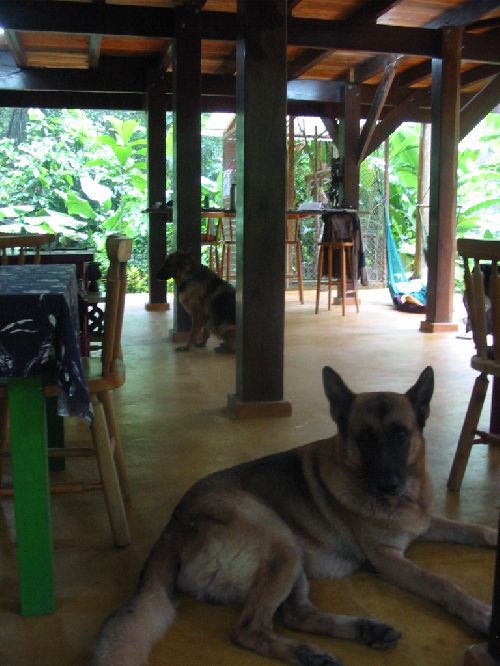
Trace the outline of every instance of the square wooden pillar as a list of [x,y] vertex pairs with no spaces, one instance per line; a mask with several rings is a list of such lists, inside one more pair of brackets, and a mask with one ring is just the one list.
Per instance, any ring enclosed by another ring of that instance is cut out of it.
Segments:
[[339,124],[339,155],[342,161],[344,174],[343,191],[343,206],[355,209],[359,208],[359,192],[360,170],[358,159],[360,135],[361,101],[361,93],[359,84],[346,82],[344,90],[342,114]]
[[455,257],[456,253],[456,202],[457,180],[457,160],[459,133],[460,93],[460,65],[463,29],[459,28],[445,28],[442,32],[442,59],[432,59],[432,111],[430,199],[428,253],[428,277],[426,319],[421,323],[420,330],[425,332],[454,331],[458,328],[453,322],[453,304]]
[[[152,211],[155,204],[165,203],[166,171],[166,110],[165,77],[163,73],[154,72],[150,74],[146,99],[148,154],[147,158],[148,180],[148,210]],[[149,212],[149,301],[146,305],[147,310],[164,310],[168,308],[166,296],[166,281],[157,280],[155,276],[164,261],[166,250],[166,224],[167,216],[156,212]]]
[[286,66],[287,0],[238,0],[239,31],[237,42],[237,180],[236,188],[237,296],[237,332],[236,393],[228,398],[229,409],[236,417],[287,416],[291,414],[291,405],[283,399],[285,247],[285,221],[287,190],[286,109],[287,71]]
[[[175,245],[176,249],[189,250],[199,258],[201,254],[200,210],[201,206],[201,69],[200,9],[192,6],[180,6],[175,9],[175,40],[173,70],[173,115],[174,137],[174,180],[173,213]],[[179,303],[176,295],[174,302],[174,338],[178,337],[176,333],[184,333],[190,330],[192,320]]]

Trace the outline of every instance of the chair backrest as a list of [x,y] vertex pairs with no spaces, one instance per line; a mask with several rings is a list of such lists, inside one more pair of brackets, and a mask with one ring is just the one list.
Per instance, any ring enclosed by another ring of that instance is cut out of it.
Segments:
[[127,280],[126,273],[127,263],[131,256],[132,248],[132,240],[123,236],[111,235],[106,238],[106,251],[110,262],[107,274],[102,351],[101,359],[103,376],[114,373],[119,366],[122,359],[121,340]]
[[34,250],[33,261],[34,264],[40,264],[41,260],[40,251],[42,247],[55,241],[58,235],[46,233],[48,234],[20,235],[22,234],[4,235],[0,235],[0,265],[6,265],[11,262],[10,256],[16,257],[15,264],[24,265],[26,257],[25,251],[29,249]]
[[[495,241],[468,239],[458,239],[457,244],[458,252],[464,263],[464,272],[466,307],[469,317],[477,355],[485,364],[485,373],[489,364],[500,364],[500,274],[499,270],[500,254],[500,241]],[[487,337],[490,333],[493,338],[493,345],[489,347]]]

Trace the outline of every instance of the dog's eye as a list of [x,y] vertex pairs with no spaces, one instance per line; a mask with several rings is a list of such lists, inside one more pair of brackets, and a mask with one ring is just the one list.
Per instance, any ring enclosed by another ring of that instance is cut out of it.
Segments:
[[356,437],[356,441],[361,448],[368,448],[373,441],[373,434],[371,429],[367,428],[360,431]]
[[396,445],[402,445],[406,443],[408,439],[408,431],[405,429],[398,429],[393,432],[391,438],[392,442]]

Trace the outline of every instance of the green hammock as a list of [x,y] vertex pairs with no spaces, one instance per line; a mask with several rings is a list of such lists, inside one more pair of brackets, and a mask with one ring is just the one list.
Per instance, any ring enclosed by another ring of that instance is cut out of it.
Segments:
[[427,290],[426,286],[422,286],[420,280],[408,280],[402,264],[390,226],[387,210],[385,210],[386,244],[387,263],[388,277],[387,275],[388,286],[394,305],[399,310],[410,312],[425,312],[427,294]]

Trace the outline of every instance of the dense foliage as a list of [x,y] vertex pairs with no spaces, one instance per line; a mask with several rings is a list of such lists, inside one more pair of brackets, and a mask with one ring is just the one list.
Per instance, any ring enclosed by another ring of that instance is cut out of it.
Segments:
[[[129,267],[129,290],[134,291],[147,291],[147,263],[148,219],[142,211],[147,207],[147,147],[145,119],[142,113],[134,112],[109,113],[74,110],[55,111],[35,109],[25,110],[4,110],[0,118],[0,127],[3,131],[0,141],[0,230],[4,232],[34,232],[51,231],[60,233],[60,243],[68,247],[95,247],[98,259],[104,264],[104,237],[110,233],[122,233],[134,239],[134,251]],[[219,186],[216,181],[222,165],[222,144],[218,137],[203,137],[203,169],[202,196],[208,195],[212,204]],[[173,130],[171,114],[167,114],[167,169],[166,198],[172,195]],[[171,224],[166,231],[171,234]]]
[[[129,288],[133,291],[147,291],[147,248],[148,220],[143,211],[147,204],[146,132],[144,115],[139,112],[105,112],[72,110],[0,109],[0,230],[4,232],[35,231],[56,231],[66,246],[95,248],[99,259],[104,261],[103,242],[107,233],[124,233],[134,239],[134,251],[129,270]],[[498,182],[500,178],[498,159],[500,143],[500,118],[491,114],[460,143],[458,177],[458,236],[500,237]],[[389,180],[390,184],[390,220],[397,243],[412,246],[415,240],[417,196],[419,125],[406,124],[390,138]],[[335,148],[328,141],[313,141],[304,134],[295,140],[295,206],[311,197],[310,175],[329,164]],[[201,201],[215,207],[221,204],[222,176],[222,141],[220,137],[202,136],[202,180],[200,190]],[[384,166],[383,151],[379,150],[362,163],[362,201],[382,196]],[[172,198],[173,127],[171,114],[167,114],[167,168],[166,199]],[[317,230],[312,226],[305,229],[304,242],[306,258],[314,253]],[[363,182],[370,182],[365,192]],[[167,225],[167,233],[171,234],[171,225]]]

